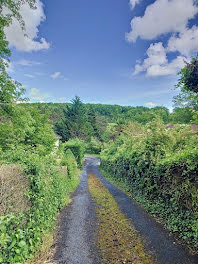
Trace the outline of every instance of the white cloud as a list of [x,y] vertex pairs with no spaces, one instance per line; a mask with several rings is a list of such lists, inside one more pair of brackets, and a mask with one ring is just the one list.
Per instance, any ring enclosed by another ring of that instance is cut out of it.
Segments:
[[131,9],[134,9],[136,5],[140,3],[140,1],[143,1],[141,0],[130,0],[130,3]]
[[179,69],[185,65],[184,60],[187,58],[180,56],[179,56],[171,61],[169,63],[166,54],[166,50],[163,46],[162,42],[157,42],[159,43],[151,44],[147,51],[147,57],[143,62],[142,64],[136,64],[135,69],[133,75],[136,75],[141,72],[146,72],[146,76],[151,77],[161,76],[170,75],[176,74]]
[[186,58],[181,56],[178,56],[178,57],[171,61],[171,62],[164,65],[154,65],[150,66],[147,70],[147,74],[145,74],[149,77],[164,76],[169,75],[173,75],[177,74],[178,71],[185,65],[184,60],[185,62]]
[[138,37],[150,40],[155,38],[163,34],[171,32],[183,32],[188,24],[188,20],[193,18],[198,12],[198,8],[195,4],[195,0],[156,0],[155,2],[147,7],[145,13],[143,17],[136,17],[132,19],[131,24],[131,32],[126,34],[127,41],[135,42]]
[[16,62],[14,63],[20,65],[25,66],[30,66],[39,65],[42,63],[35,61],[22,59],[22,60]]
[[29,74],[25,74],[23,75],[29,78],[34,78],[36,76]]
[[36,9],[31,9],[27,3],[24,3],[21,8],[20,12],[25,23],[25,31],[22,30],[18,21],[14,18],[13,19],[13,23],[8,27],[5,30],[6,37],[10,45],[15,47],[19,50],[28,52],[32,51],[36,51],[44,49],[49,49],[50,45],[45,39],[45,38],[38,39],[39,26],[46,18],[44,13],[43,6],[42,2],[40,0],[36,0]]
[[40,90],[36,88],[32,88],[30,91],[29,95],[30,99],[36,100],[37,101],[41,101],[41,102],[46,100],[47,99],[53,98],[52,97],[50,94],[46,93],[44,93],[40,92]]
[[148,102],[144,104],[149,107],[153,107],[157,105],[158,104],[156,104],[152,102]]
[[53,79],[58,79],[59,78],[65,80],[63,81],[68,81],[69,79],[65,77],[65,76],[60,73],[62,72],[56,72],[51,75],[49,76]]
[[190,29],[186,29],[177,36],[173,36],[169,39],[168,44],[167,51],[169,52],[173,52],[178,51],[183,55],[190,56],[192,52],[194,52],[198,50],[198,27],[196,26],[194,26]]
[[55,79],[59,78],[61,73],[59,72],[55,72],[55,73],[51,75],[52,80],[53,79]]

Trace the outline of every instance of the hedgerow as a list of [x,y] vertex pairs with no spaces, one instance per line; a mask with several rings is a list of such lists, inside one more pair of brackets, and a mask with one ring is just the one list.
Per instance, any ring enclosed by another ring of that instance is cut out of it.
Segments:
[[73,138],[75,139],[71,139],[65,143],[64,144],[64,150],[66,153],[68,149],[71,150],[71,151],[76,159],[78,166],[82,167],[82,160],[84,156],[85,150],[85,145],[84,141],[78,138]]
[[101,154],[101,165],[102,169],[109,173],[116,181],[125,181],[133,197],[143,204],[149,210],[162,219],[170,230],[175,233],[198,252],[198,180],[197,176],[198,168],[198,139],[197,132],[191,130],[191,128],[184,126],[177,126],[171,130],[166,130],[164,124],[159,120],[155,120],[145,126],[137,127],[132,124],[125,128],[121,136],[114,142],[112,142],[105,147]]
[[71,170],[69,177],[60,172],[57,168],[57,163],[52,155],[42,157],[34,153],[26,153],[23,157],[23,162],[19,162],[23,164],[23,171],[29,181],[29,189],[26,194],[27,197],[31,205],[29,209],[23,212],[13,213],[6,215],[0,217],[0,263],[4,264],[8,264],[24,263],[27,259],[31,259],[37,251],[39,246],[42,242],[43,235],[51,230],[54,225],[58,211],[66,205],[69,200],[69,193],[77,186],[78,180],[78,174],[77,165],[75,159],[70,158],[70,162],[75,165],[75,169]]

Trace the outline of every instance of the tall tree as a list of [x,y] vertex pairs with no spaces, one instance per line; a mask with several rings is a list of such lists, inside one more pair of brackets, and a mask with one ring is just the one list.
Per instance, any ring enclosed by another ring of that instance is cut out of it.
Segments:
[[[13,80],[7,73],[7,68],[9,64],[9,58],[11,54],[5,34],[5,28],[9,26],[12,22],[12,19],[15,18],[19,21],[22,29],[26,28],[20,13],[20,8],[22,4],[27,3],[29,4],[31,8],[35,8],[34,6],[35,0],[0,0],[0,117],[7,115],[12,112],[14,103],[20,99],[21,101],[24,90],[20,83]],[[7,10],[7,12],[4,11]]]
[[186,62],[186,66],[179,72],[180,78],[176,87],[181,89],[181,92],[178,97],[177,95],[174,99],[174,103],[177,105],[182,106],[191,106],[196,107],[198,104],[198,54],[196,57],[192,59],[190,63]]
[[64,118],[61,119],[56,125],[56,130],[57,134],[61,136],[63,141],[67,141],[69,138],[73,138],[77,137],[84,140],[88,139],[90,136],[94,134],[93,128],[90,123],[88,119],[88,116],[87,111],[84,105],[78,96],[74,96],[76,97],[72,100],[72,102],[71,106],[66,105],[66,109],[64,109]]

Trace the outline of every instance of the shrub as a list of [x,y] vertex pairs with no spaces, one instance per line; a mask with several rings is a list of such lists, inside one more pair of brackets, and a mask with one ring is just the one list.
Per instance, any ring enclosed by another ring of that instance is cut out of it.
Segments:
[[197,220],[198,204],[198,181],[197,177],[198,167],[198,141],[197,132],[192,130],[189,126],[178,126],[167,131],[161,120],[155,120],[140,129],[140,134],[134,133],[135,129],[132,125],[130,128],[131,132],[129,134],[128,127],[125,131],[114,143],[106,144],[104,149],[101,154],[101,165],[103,169],[112,175],[115,179],[126,182],[133,196],[141,202],[148,209],[165,220],[166,224],[171,231],[176,232],[184,240],[198,251],[198,224]]
[[65,153],[61,162],[62,167],[63,166],[67,166],[67,169],[68,175],[70,178],[76,174],[77,174],[77,163],[75,158],[71,150],[69,149],[67,149]]
[[[0,217],[0,263],[8,264],[24,263],[27,259],[31,259],[37,250],[42,241],[43,235],[53,227],[56,219],[57,212],[66,205],[69,200],[69,193],[76,187],[78,182],[77,178],[78,174],[72,175],[73,171],[70,168],[70,177],[67,177],[58,170],[56,165],[57,165],[52,156],[48,156],[42,157],[37,154],[27,153],[23,160],[24,172],[29,181],[29,188],[26,195],[31,205],[31,207],[23,212],[13,213]],[[74,162],[74,156],[70,161]],[[70,153],[70,157],[72,157],[73,153]],[[68,160],[68,165],[72,167]]]
[[84,156],[85,150],[85,145],[84,141],[81,140],[77,138],[73,139],[71,139],[65,143],[65,149],[64,147],[65,152],[69,149],[70,149],[74,156],[76,160],[79,167],[83,166],[82,165],[82,160]]
[[93,154],[100,154],[102,147],[102,146],[101,142],[93,137],[91,137],[90,143],[89,141],[86,145],[86,153]]

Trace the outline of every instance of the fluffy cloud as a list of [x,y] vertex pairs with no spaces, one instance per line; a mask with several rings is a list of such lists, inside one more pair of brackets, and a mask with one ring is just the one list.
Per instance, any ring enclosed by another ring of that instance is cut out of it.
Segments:
[[193,52],[197,51],[198,47],[198,28],[197,26],[193,26],[191,29],[187,29],[180,33],[179,34],[178,36],[173,36],[169,39],[168,44],[167,51],[169,52],[173,52],[178,51],[183,55],[190,56],[192,52]]
[[131,9],[134,9],[136,5],[140,3],[140,1],[143,1],[141,0],[130,0],[130,3]]
[[[159,42],[151,44],[147,51],[147,58],[142,62],[136,62],[135,69],[132,75],[135,75],[141,72],[146,72],[147,76],[153,77],[157,76],[174,75],[185,65],[184,61],[189,59],[193,52],[197,51],[198,35],[198,26],[193,26],[192,28],[188,28],[188,24],[189,20],[195,17],[198,12],[198,8],[195,0],[156,0],[155,2],[147,7],[143,17],[135,17],[131,22],[132,31],[127,34],[128,41],[135,42],[138,37],[150,40],[167,33],[172,33],[172,35],[168,41],[167,47],[164,47],[162,42]],[[178,52],[179,56],[175,57],[172,61],[168,61],[167,56],[169,52]]]
[[46,38],[41,38],[40,40],[36,40],[38,39],[38,32],[39,32],[38,28],[41,23],[42,22],[46,19],[43,8],[43,4],[40,0],[36,0],[36,9],[31,9],[27,3],[24,3],[21,8],[20,12],[22,16],[25,23],[25,31],[22,30],[19,23],[14,17],[13,22],[9,27],[8,26],[5,30],[6,37],[10,45],[15,47],[19,50],[28,52],[32,51],[36,51],[44,49],[48,49],[51,45],[44,39]]
[[30,99],[38,101],[46,101],[44,100],[49,99],[53,97],[49,94],[48,93],[44,93],[40,92],[40,90],[36,88],[32,88],[30,91],[29,95]]
[[195,4],[195,0],[156,0],[155,2],[147,7],[145,13],[143,17],[136,17],[132,19],[131,24],[131,28],[132,28],[130,33],[126,34],[127,41],[135,42],[138,37],[149,40],[153,39],[162,34],[173,32],[183,32],[186,28],[189,19],[192,19],[198,12],[198,8]]
[[166,51],[166,50],[163,45],[162,42],[158,42],[160,43],[151,44],[147,51],[147,57],[143,62],[142,64],[136,64],[135,69],[133,75],[135,75],[141,72],[146,72],[146,75],[150,77],[163,76],[167,75],[176,74],[179,69],[184,66],[184,60],[187,58],[180,56],[179,56],[170,62],[169,63],[167,58]]
[[55,72],[55,73],[51,75],[52,80],[53,79],[56,79],[60,77],[61,73],[59,72]]
[[169,75],[173,75],[177,74],[178,71],[183,67],[184,67],[186,58],[181,56],[179,56],[172,60],[171,62],[164,65],[154,65],[150,66],[147,70],[147,74],[146,75],[150,77],[164,76]]

